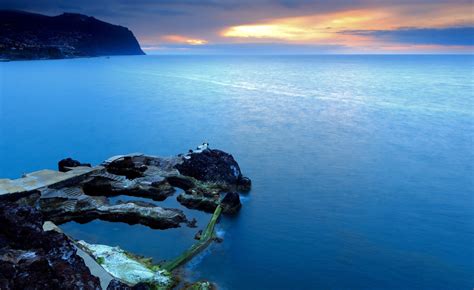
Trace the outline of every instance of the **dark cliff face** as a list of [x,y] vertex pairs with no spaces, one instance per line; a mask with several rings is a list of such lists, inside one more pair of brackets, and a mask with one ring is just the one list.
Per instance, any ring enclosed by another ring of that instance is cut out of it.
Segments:
[[0,10],[0,58],[7,59],[42,59],[117,55],[140,55],[144,54],[132,32],[124,27],[107,23],[85,15],[66,13],[53,17],[37,14],[18,11],[10,11]]

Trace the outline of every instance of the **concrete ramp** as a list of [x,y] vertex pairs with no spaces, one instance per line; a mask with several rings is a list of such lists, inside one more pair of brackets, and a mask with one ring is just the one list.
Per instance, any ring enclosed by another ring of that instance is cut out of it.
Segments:
[[47,169],[34,172],[26,174],[22,177],[17,179],[0,179],[0,195],[11,194],[30,191],[38,189],[60,183],[68,180],[73,178],[80,177],[89,173],[99,171],[104,168],[100,166],[95,167],[76,167],[70,171],[66,172],[61,172]]

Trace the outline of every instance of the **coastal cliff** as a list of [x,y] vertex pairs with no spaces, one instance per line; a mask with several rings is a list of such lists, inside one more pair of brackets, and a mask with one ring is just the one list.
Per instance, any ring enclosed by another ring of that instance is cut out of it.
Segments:
[[131,31],[125,27],[115,25],[101,21],[95,18],[80,14],[66,13],[54,17],[19,11],[0,10],[0,59],[12,60],[43,59],[54,59],[111,55],[144,55],[137,40]]

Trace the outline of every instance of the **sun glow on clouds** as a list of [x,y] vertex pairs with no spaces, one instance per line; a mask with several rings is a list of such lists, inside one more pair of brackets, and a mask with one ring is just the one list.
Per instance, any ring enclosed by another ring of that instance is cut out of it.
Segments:
[[194,38],[190,38],[185,36],[179,35],[167,35],[162,37],[162,40],[169,43],[177,43],[193,45],[203,45],[208,43],[209,42],[203,39]]
[[463,5],[453,6],[439,5],[426,5],[419,7],[422,14],[414,13],[418,7],[387,7],[380,9],[375,8],[344,11],[326,14],[318,14],[296,17],[275,19],[263,23],[247,24],[229,27],[220,32],[222,37],[239,39],[244,42],[252,39],[256,41],[278,41],[288,43],[317,44],[334,44],[348,46],[383,46],[384,44],[368,35],[343,33],[352,30],[390,30],[402,27],[440,27],[454,25],[472,24],[473,20],[471,13],[473,7]]
[[279,19],[266,24],[257,24],[243,25],[231,27],[223,31],[222,35],[226,37],[272,39],[276,39],[294,41],[309,41],[319,39],[333,38],[335,32],[345,29],[361,29],[365,28],[367,22],[376,20],[382,17],[378,14],[372,12],[371,15],[366,14],[358,16],[359,11],[352,11],[344,13],[320,16],[308,16],[291,18]]

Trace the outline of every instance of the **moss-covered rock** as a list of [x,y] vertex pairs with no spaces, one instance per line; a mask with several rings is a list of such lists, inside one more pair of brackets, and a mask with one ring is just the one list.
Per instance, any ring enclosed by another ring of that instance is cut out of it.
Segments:
[[216,290],[217,288],[214,284],[208,281],[199,281],[194,283],[185,285],[183,288],[183,290]]

